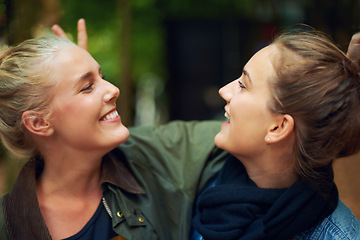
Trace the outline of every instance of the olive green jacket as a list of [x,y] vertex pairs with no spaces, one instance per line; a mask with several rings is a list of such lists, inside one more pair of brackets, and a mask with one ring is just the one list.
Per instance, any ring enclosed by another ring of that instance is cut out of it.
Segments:
[[[158,126],[151,125],[133,128],[128,141],[112,151],[103,158],[102,171],[102,182],[106,204],[109,208],[109,214],[112,218],[113,228],[116,232],[127,239],[157,239],[166,240],[177,239],[181,240],[188,239],[193,201],[199,191],[203,188],[207,181],[217,173],[222,166],[227,154],[214,146],[213,138],[220,129],[220,123],[215,121],[197,122],[187,122],[177,121],[166,125]],[[34,239],[38,240],[51,239],[37,202],[35,189],[36,179],[35,175],[37,167],[33,161],[29,161],[24,167],[11,191],[0,199],[3,211],[0,211],[0,239]]]

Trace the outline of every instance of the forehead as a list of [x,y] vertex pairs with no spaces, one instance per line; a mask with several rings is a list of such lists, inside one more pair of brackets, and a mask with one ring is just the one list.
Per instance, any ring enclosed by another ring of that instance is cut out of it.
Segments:
[[257,52],[249,61],[245,66],[244,69],[250,73],[250,75],[252,75],[254,79],[259,78],[263,79],[265,77],[273,78],[276,74],[274,66],[274,62],[275,56],[279,55],[279,50],[276,46],[272,45],[268,45],[270,46],[265,47]]
[[[73,45],[71,46],[67,46],[62,49],[58,52],[54,58],[54,63],[59,65],[57,66],[70,66],[75,67],[80,66],[86,63],[88,63],[87,64],[96,62],[89,53],[85,50],[77,46]],[[77,63],[74,65],[72,64]]]
[[251,61],[262,62],[272,62],[275,55],[279,54],[279,50],[277,46],[273,45],[270,45],[263,48],[254,54],[252,58],[250,59],[249,64]]
[[69,81],[74,81],[79,78],[83,75],[89,72],[94,73],[98,73],[100,66],[92,57],[87,51],[77,46],[67,46],[59,51],[50,63],[51,73],[56,81],[60,84],[60,83],[65,82],[69,83]]

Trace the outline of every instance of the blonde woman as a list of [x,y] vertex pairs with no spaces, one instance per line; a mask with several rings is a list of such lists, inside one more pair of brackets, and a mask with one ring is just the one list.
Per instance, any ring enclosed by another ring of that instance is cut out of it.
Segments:
[[[3,144],[13,153],[30,159],[21,171],[12,189],[0,199],[1,206],[0,217],[0,239],[95,239],[183,239],[188,237],[191,207],[198,188],[220,168],[224,153],[214,150],[212,138],[219,125],[215,123],[200,124],[194,123],[175,123],[155,129],[148,127],[134,132],[122,149],[117,148],[129,138],[129,130],[121,123],[121,118],[116,109],[116,100],[120,93],[119,89],[103,79],[101,68],[88,52],[69,41],[55,36],[29,40],[4,50],[0,57],[0,135]],[[163,147],[161,153],[149,151],[139,143],[141,139]],[[194,131],[207,131],[206,140],[192,133]],[[190,159],[184,155],[179,158],[178,152],[197,156]],[[181,138],[183,131],[189,132],[189,139]],[[166,152],[166,143],[177,148]],[[159,136],[148,139],[143,135],[150,133]],[[171,139],[167,140],[163,133],[168,133]],[[213,162],[207,164],[208,156]]]

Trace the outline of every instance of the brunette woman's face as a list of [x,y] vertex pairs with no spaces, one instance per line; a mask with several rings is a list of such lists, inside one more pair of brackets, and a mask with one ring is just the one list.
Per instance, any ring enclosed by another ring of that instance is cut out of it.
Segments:
[[269,109],[267,104],[271,97],[270,86],[270,79],[275,77],[275,70],[272,64],[272,56],[278,52],[276,46],[269,46],[264,48],[255,54],[244,67],[243,72],[240,78],[219,89],[219,94],[228,103],[225,107],[225,114],[229,121],[222,124],[221,131],[215,136],[215,143],[218,147],[227,151],[237,157],[252,156],[256,156],[266,144],[265,138],[269,129],[271,126],[274,115]]
[[51,124],[54,129],[54,136],[63,147],[72,148],[88,151],[95,150],[110,150],[125,141],[129,135],[128,129],[122,123],[119,115],[116,110],[116,100],[119,95],[119,89],[107,81],[103,79],[100,66],[91,56],[88,52],[76,46],[70,46],[63,49],[55,56],[54,60],[51,64],[52,71],[51,75],[58,84],[55,89],[53,98],[50,104],[51,117],[50,120]]

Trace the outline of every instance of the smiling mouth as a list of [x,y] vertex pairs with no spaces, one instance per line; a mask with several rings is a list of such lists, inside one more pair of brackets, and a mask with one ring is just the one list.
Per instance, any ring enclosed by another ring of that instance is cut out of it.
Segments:
[[105,121],[113,119],[120,117],[119,116],[118,112],[115,110],[114,110],[110,112],[104,116],[100,118],[100,121]]

